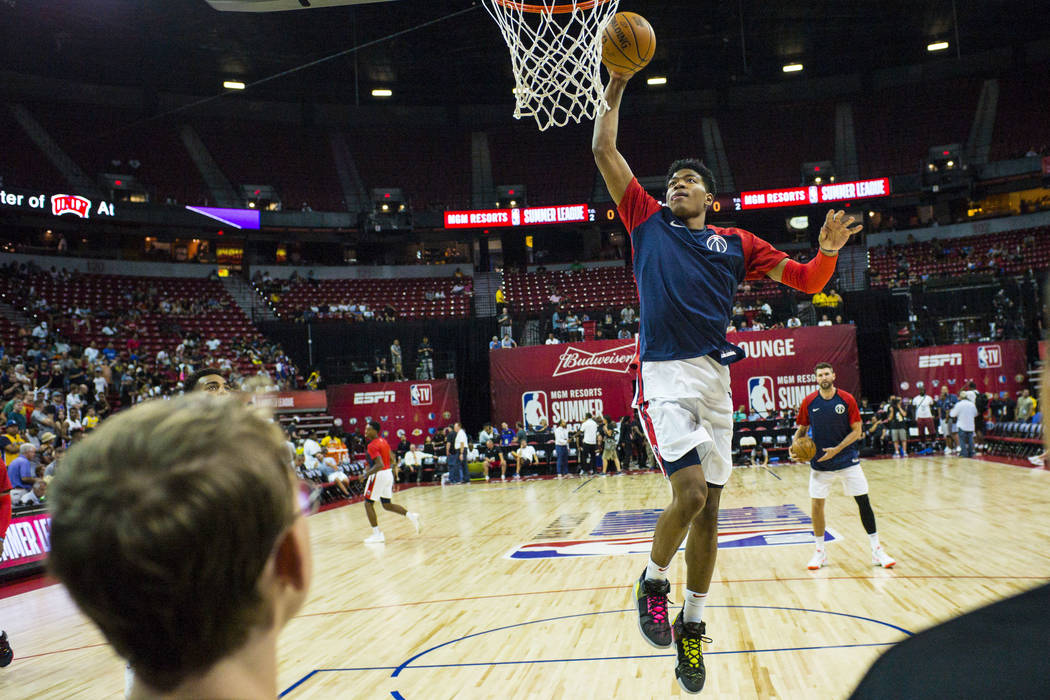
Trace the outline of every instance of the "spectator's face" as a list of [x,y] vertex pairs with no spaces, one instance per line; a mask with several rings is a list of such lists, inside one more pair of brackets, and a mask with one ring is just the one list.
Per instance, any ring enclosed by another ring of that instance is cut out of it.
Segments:
[[203,376],[199,379],[195,390],[205,392],[217,396],[225,396],[235,391],[226,379],[220,375],[216,374],[211,374]]

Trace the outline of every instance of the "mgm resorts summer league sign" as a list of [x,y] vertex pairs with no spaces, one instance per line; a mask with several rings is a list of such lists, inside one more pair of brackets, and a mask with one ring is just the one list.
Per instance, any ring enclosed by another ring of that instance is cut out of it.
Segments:
[[12,209],[27,210],[57,217],[65,215],[71,215],[84,219],[88,219],[93,215],[97,217],[115,217],[115,208],[114,203],[100,200],[94,201],[81,195],[32,193],[22,193],[0,190],[0,209]]

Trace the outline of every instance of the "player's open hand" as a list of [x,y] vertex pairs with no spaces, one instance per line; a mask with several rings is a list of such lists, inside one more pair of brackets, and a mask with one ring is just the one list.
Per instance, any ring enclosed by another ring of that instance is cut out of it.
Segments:
[[842,210],[837,211],[829,210],[819,235],[819,245],[823,250],[836,251],[845,246],[851,236],[861,231],[864,225],[856,223],[852,215],[848,215]]

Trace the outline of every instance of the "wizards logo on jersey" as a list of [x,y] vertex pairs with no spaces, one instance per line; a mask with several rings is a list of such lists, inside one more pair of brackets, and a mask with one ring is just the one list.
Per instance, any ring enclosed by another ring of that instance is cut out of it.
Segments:
[[[656,509],[609,512],[605,515],[597,527],[590,533],[591,539],[533,542],[520,545],[509,551],[504,557],[513,559],[557,558],[587,556],[608,556],[650,553],[652,534],[661,511]],[[812,543],[812,522],[809,516],[796,504],[785,504],[777,506],[724,509],[719,514],[718,547],[725,548],[757,547]],[[825,542],[842,539],[836,533],[826,529]]]
[[546,391],[531,391],[522,394],[522,409],[523,423],[530,428],[538,427],[541,421],[545,420],[549,422],[549,405]]

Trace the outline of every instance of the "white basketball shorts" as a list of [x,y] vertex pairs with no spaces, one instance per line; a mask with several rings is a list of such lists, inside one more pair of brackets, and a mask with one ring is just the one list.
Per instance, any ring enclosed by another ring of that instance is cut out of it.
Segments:
[[384,469],[368,477],[364,493],[364,497],[368,500],[375,502],[381,498],[392,499],[394,479],[392,469]]
[[863,495],[868,493],[868,483],[859,463],[843,469],[834,471],[819,471],[811,468],[809,490],[811,498],[818,499],[827,499],[831,486],[835,481],[842,479],[846,495],[851,496]]
[[686,464],[670,464],[687,457],[701,444],[710,443],[710,449],[702,464],[705,480],[710,484],[725,485],[732,472],[732,404],[729,369],[706,356],[686,360],[642,361],[635,403],[644,431],[667,477]]

